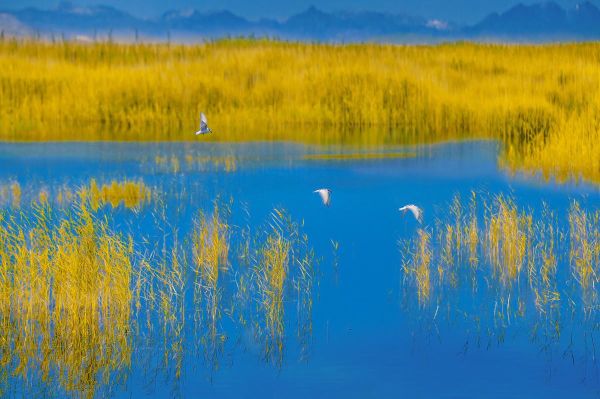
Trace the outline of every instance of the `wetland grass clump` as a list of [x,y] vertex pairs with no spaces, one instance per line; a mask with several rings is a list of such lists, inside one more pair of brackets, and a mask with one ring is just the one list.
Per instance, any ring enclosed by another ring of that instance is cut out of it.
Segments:
[[231,233],[227,218],[228,210],[220,207],[219,202],[215,200],[212,216],[200,211],[193,233],[194,297],[194,318],[197,331],[206,331],[206,335],[202,339],[205,349],[205,353],[212,364],[216,364],[216,356],[221,344],[226,340],[226,335],[218,330],[222,311],[222,293],[227,283],[224,275],[229,269],[230,237]]
[[426,304],[430,298],[431,290],[430,266],[432,258],[432,254],[430,246],[431,234],[422,229],[418,229],[413,250],[407,254],[403,254],[406,256],[402,266],[405,274],[412,277],[415,283],[418,297],[418,302],[422,305]]
[[17,182],[15,182],[10,185],[10,189],[12,200],[11,205],[15,208],[16,208],[20,207],[21,201],[22,192],[20,184]]
[[108,205],[116,209],[121,203],[127,208],[131,209],[140,207],[151,201],[152,195],[150,188],[145,185],[143,181],[136,181],[126,180],[120,181],[112,180],[110,184],[103,184],[99,187],[95,179],[91,179],[89,186],[80,189],[80,196],[86,196],[90,203],[90,205],[94,211],[103,206]]
[[528,276],[532,290],[535,296],[535,304],[536,308],[540,314],[546,317],[555,317],[554,315],[558,310],[561,297],[559,290],[557,278],[559,259],[560,255],[557,251],[563,248],[559,241],[562,241],[563,235],[556,224],[556,215],[544,204],[541,219],[536,222],[534,227],[535,235],[535,245],[533,249],[533,260],[529,262],[529,272]]
[[569,257],[573,273],[576,279],[579,283],[582,289],[586,290],[594,287],[599,280],[600,254],[600,211],[592,212],[583,209],[578,202],[573,202],[569,212],[569,224],[570,246]]
[[151,203],[157,190],[146,185],[143,180],[124,179],[120,180],[112,180],[108,183],[99,184],[93,177],[88,183],[80,186],[70,186],[66,184],[51,186],[39,186],[34,182],[29,183],[25,186],[21,186],[18,182],[14,182],[6,184],[0,184],[0,206],[10,205],[13,209],[34,203],[46,202],[65,208],[86,202],[93,213],[105,206],[116,208],[122,205],[129,209],[139,209]]
[[485,239],[484,246],[488,259],[496,273],[507,283],[517,280],[525,263],[525,257],[533,232],[531,228],[532,219],[530,215],[519,211],[513,201],[499,196],[494,202],[494,206],[489,210],[485,218]]
[[[596,292],[600,259],[600,210],[585,210],[577,201],[572,203],[565,216],[552,210],[545,203],[538,211],[521,207],[511,198],[504,196],[487,197],[479,195],[473,196],[467,213],[459,212],[464,208],[457,195],[450,204],[451,211],[436,221],[431,234],[435,239],[432,243],[428,234],[419,229],[414,237],[402,242],[403,254],[402,268],[406,303],[417,302],[422,310],[429,304],[437,304],[434,320],[440,308],[448,310],[448,322],[456,323],[456,318],[464,318],[467,323],[475,323],[479,332],[501,341],[512,324],[525,325],[531,328],[532,336],[546,347],[560,341],[562,328],[577,324],[594,323],[598,316],[598,296]],[[464,240],[465,245],[459,244],[458,240]],[[438,273],[432,273],[437,266]]]
[[3,337],[0,341],[2,357],[0,375],[19,376],[25,386],[43,382],[54,385],[71,394],[93,397],[100,385],[111,385],[123,378],[122,372],[126,370],[131,361],[130,323],[132,294],[131,287],[133,265],[131,243],[120,235],[111,233],[103,222],[95,220],[84,206],[77,213],[52,222],[49,215],[50,211],[46,203],[36,206],[29,219],[22,214],[12,217],[4,216],[0,229],[0,321]]
[[[0,213],[0,394],[10,396],[18,392],[33,392],[40,386],[51,396],[67,395],[81,397],[110,396],[125,383],[135,358],[142,360],[152,376],[159,372],[176,385],[183,374],[186,360],[203,353],[205,368],[215,371],[226,346],[237,347],[240,341],[229,343],[227,336],[238,334],[249,337],[261,346],[260,355],[267,361],[281,365],[290,327],[295,325],[303,357],[312,333],[312,312],[315,256],[302,229],[284,211],[274,210],[267,223],[268,229],[242,231],[229,224],[230,208],[217,200],[209,210],[200,211],[180,243],[178,227],[172,227],[165,203],[154,201],[143,232],[130,228],[144,217],[141,212],[107,213],[101,210],[102,204],[110,204],[111,185],[99,185],[93,180],[77,194],[64,186],[58,191],[73,198],[62,203],[50,201],[46,189],[25,207],[17,209],[7,205]],[[245,241],[237,254],[235,244],[240,238]],[[117,188],[112,190],[118,198],[126,190]]]
[[312,312],[315,265],[314,253],[308,244],[308,237],[301,233],[301,226],[294,222],[286,212],[276,208],[272,213],[266,231],[257,238],[258,248],[253,256],[254,264],[251,270],[255,292],[254,297],[257,303],[258,317],[255,321],[255,325],[264,342],[264,352],[266,360],[271,360],[280,365],[283,358],[285,335],[285,302],[295,302],[297,330],[297,335],[304,350],[312,330]]
[[[259,287],[262,298],[262,306],[265,312],[266,328],[271,336],[276,337],[282,337],[284,328],[283,321],[283,308],[284,286],[287,278],[289,266],[291,243],[281,235],[278,231],[275,231],[268,235],[264,246],[261,251],[261,257],[256,272],[259,279]],[[278,350],[281,351],[282,342],[278,340]]]
[[540,174],[547,180],[552,179],[558,182],[575,181],[586,181],[596,184],[600,184],[600,117],[600,98],[597,98],[594,104],[582,114],[577,113],[558,123],[553,134],[540,135],[521,145],[508,145],[502,156],[501,163],[513,171],[522,171],[528,174]]

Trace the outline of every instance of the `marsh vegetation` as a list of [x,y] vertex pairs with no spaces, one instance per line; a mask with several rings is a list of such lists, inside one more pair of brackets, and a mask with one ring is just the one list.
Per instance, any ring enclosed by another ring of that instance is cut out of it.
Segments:
[[[589,211],[577,201],[573,200],[565,216],[545,204],[532,208],[521,207],[510,196],[473,195],[466,203],[457,195],[449,205],[451,213],[437,218],[433,226],[420,229],[415,237],[401,242],[403,294],[405,307],[419,306],[421,322],[429,328],[439,323],[466,323],[471,325],[472,338],[488,346],[503,342],[507,334],[523,329],[538,343],[542,351],[564,351],[565,339],[571,339],[567,351],[572,354],[577,342],[593,339],[598,330],[598,303],[597,288],[600,259],[600,211],[593,208]],[[579,347],[574,357],[593,356],[593,350]]]
[[[241,335],[250,334],[252,341],[261,343],[257,357],[281,367],[286,343],[294,341],[304,344],[310,340],[311,312],[314,294],[315,256],[302,229],[285,211],[276,208],[261,229],[240,228],[229,224],[229,203],[217,200],[195,213],[192,230],[182,237],[174,223],[159,190],[150,191],[143,181],[98,184],[93,178],[88,185],[70,190],[70,201],[65,203],[63,186],[56,197],[47,195],[18,204],[17,183],[11,183],[12,199],[0,210],[0,327],[3,333],[0,342],[0,395],[37,395],[90,397],[110,395],[126,385],[133,359],[145,358],[156,374],[176,384],[184,371],[185,358],[205,362],[209,371],[218,368],[224,352]],[[118,216],[114,213],[121,203],[123,207]],[[133,227],[143,222],[144,230]]]
[[597,64],[600,45],[593,43],[536,46],[457,43],[431,46],[301,44],[263,40],[227,40],[191,46],[164,44],[58,43],[5,40],[0,41],[0,139],[20,141],[69,140],[193,140],[200,110],[209,114],[216,134],[206,138],[224,141],[287,140],[309,143],[396,144],[419,144],[472,138],[501,140],[504,146],[500,161],[508,170],[538,173],[561,180],[582,178],[596,183],[600,181],[600,74]]

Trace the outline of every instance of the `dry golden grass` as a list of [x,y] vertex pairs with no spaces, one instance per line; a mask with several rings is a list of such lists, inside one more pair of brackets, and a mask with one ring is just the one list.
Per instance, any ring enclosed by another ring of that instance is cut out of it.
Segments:
[[153,191],[141,180],[133,180],[125,179],[118,181],[113,179],[109,184],[105,183],[100,185],[92,178],[89,184],[79,187],[71,187],[64,185],[53,187],[46,187],[39,189],[28,189],[26,193],[17,181],[6,185],[0,183],[0,206],[9,204],[14,208],[19,208],[24,203],[39,203],[50,202],[64,207],[83,202],[87,203],[93,212],[106,205],[116,208],[122,205],[130,209],[137,209],[149,204],[152,200]]
[[354,143],[359,144],[426,143],[465,138],[502,139],[507,145],[502,161],[510,170],[524,170],[564,179],[573,177],[600,182],[599,122],[600,98],[599,43],[536,46],[456,43],[431,46],[301,44],[261,40],[228,40],[192,46],[159,44],[59,43],[1,40],[0,49],[0,139],[26,141],[61,140],[193,140],[199,112],[206,111],[215,133],[204,140],[291,140],[315,143]]
[[221,344],[225,340],[225,336],[220,332],[218,327],[223,309],[221,301],[223,287],[226,283],[221,273],[227,272],[229,268],[230,236],[230,227],[217,201],[211,214],[208,218],[202,211],[199,215],[193,235],[194,255],[194,287],[195,319],[197,328],[206,330],[205,349],[206,356],[211,362],[215,362],[215,357]]
[[0,321],[2,332],[0,365],[26,381],[40,379],[51,384],[57,383],[67,392],[92,398],[99,384],[110,384],[118,374],[127,368],[131,360],[130,326],[132,293],[130,289],[132,274],[131,247],[125,239],[108,231],[106,225],[93,219],[92,215],[83,206],[75,217],[62,219],[57,226],[52,226],[48,220],[49,208],[42,204],[35,209],[30,220],[5,219],[0,226]]
[[[308,246],[308,240],[306,236],[301,234],[300,226],[292,221],[288,214],[284,210],[276,209],[271,214],[269,226],[257,241],[259,246],[254,255],[254,264],[250,272],[254,281],[255,298],[260,316],[258,328],[264,341],[264,350],[266,359],[281,363],[283,355],[285,335],[285,302],[294,301],[297,311],[298,337],[303,348],[312,331],[312,324],[311,319],[314,271],[314,255]],[[289,292],[292,288],[296,291],[292,296]]]
[[101,207],[108,204],[114,208],[118,207],[121,203],[128,208],[136,208],[142,206],[151,200],[151,190],[141,181],[134,181],[124,180],[119,182],[114,180],[109,184],[104,184],[100,186],[96,183],[95,179],[91,179],[89,187],[84,187],[79,190],[79,196],[89,201],[91,208],[95,211]]
[[[502,343],[510,329],[516,334],[524,328],[544,352],[563,345],[565,335],[571,334],[570,340],[583,339],[594,328],[600,301],[597,291],[600,261],[600,211],[581,206],[578,202],[574,202],[564,216],[552,210],[545,204],[539,209],[520,208],[510,197],[478,195],[477,200],[472,199],[466,214],[457,210],[465,208],[457,196],[450,206],[454,211],[446,214],[436,221],[431,236],[436,238],[437,242],[429,242],[420,228],[414,236],[401,242],[403,279],[403,303],[417,307],[419,311],[413,310],[422,327],[438,334],[437,324],[448,322],[452,329],[463,322],[470,335],[475,334],[477,343],[488,340],[488,345]],[[467,245],[458,246],[458,239],[466,240]],[[438,273],[431,273],[437,267]]]
[[573,202],[569,213],[570,237],[571,245],[569,254],[573,272],[581,286],[584,290],[593,287],[599,281],[600,255],[600,211],[592,212],[582,209],[578,202]]
[[[583,311],[588,312],[598,307],[595,287],[599,280],[600,252],[600,210],[585,210],[575,201],[569,209],[564,229],[559,229],[557,215],[544,204],[538,216],[531,210],[519,208],[512,199],[502,196],[497,196],[490,199],[472,197],[467,215],[463,213],[460,197],[456,196],[450,207],[452,211],[441,220],[437,220],[431,235],[437,238],[437,242],[430,243],[429,234],[419,229],[416,236],[403,243],[403,269],[409,286],[421,305],[430,303],[434,286],[438,289],[437,302],[450,292],[446,300],[451,300],[454,291],[466,280],[475,294],[479,281],[485,281],[487,289],[493,293],[496,306],[495,314],[510,318],[512,294],[512,311],[522,316],[528,299],[533,296],[535,307],[541,317],[547,317],[559,309],[563,294],[573,286],[581,288],[578,296],[567,300],[569,306],[583,306]],[[558,269],[561,264],[571,269],[571,273],[557,280]],[[438,274],[429,273],[437,264]],[[460,245],[459,240],[466,240],[466,245]]]
[[[17,385],[26,393],[33,392],[37,385],[47,386],[51,395],[81,397],[110,396],[114,389],[125,382],[133,359],[140,356],[151,363],[147,365],[177,381],[183,373],[185,358],[204,351],[206,367],[217,367],[228,333],[257,328],[257,340],[264,343],[264,358],[275,359],[281,364],[286,338],[285,307],[297,309],[298,334],[310,334],[313,287],[313,254],[308,248],[307,239],[282,211],[276,210],[269,224],[278,223],[281,228],[276,232],[260,231],[234,259],[248,257],[247,261],[238,264],[230,259],[231,236],[240,232],[228,223],[228,208],[216,201],[210,213],[201,212],[183,245],[179,243],[176,227],[171,230],[166,205],[159,201],[152,203],[152,222],[143,233],[112,219],[112,213],[96,213],[104,201],[103,188],[92,181],[83,194],[74,197],[73,202],[55,206],[43,195],[28,206],[16,209],[6,203],[0,213],[0,396],[14,394],[2,390]],[[141,217],[139,212],[129,212],[126,217],[136,220]],[[147,240],[145,234],[151,234],[155,239]],[[222,328],[224,323],[229,324],[229,331]],[[301,345],[309,339],[302,336]],[[290,296],[290,289],[298,291]]]
[[498,197],[494,206],[486,216],[485,223],[485,239],[484,246],[486,250],[488,258],[494,269],[505,282],[515,281],[520,275],[525,262],[526,252],[532,238],[533,232],[531,226],[532,221],[531,216],[519,211],[512,200],[508,200],[502,197]]

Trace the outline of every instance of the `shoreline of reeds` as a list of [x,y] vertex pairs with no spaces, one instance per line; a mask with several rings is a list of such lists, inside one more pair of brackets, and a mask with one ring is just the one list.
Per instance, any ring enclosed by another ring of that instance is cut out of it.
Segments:
[[[205,112],[215,133],[203,140],[236,141],[292,141],[323,144],[424,144],[446,140],[492,138],[504,143],[501,161],[504,167],[552,176],[561,181],[581,178],[596,183],[600,182],[600,100],[599,43],[531,45],[507,45],[456,43],[421,46],[371,44],[341,45],[294,43],[266,40],[232,39],[193,45],[92,43],[19,41],[0,39],[0,123],[0,141],[102,140],[133,141],[192,141],[200,111]],[[579,162],[573,162],[574,153],[579,155]]]

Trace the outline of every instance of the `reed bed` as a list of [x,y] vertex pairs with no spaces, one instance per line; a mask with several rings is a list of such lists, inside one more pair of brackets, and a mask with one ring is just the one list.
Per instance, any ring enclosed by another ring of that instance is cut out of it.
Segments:
[[153,200],[153,196],[158,195],[157,189],[150,188],[141,180],[132,180],[128,179],[116,180],[99,185],[93,177],[88,184],[73,187],[66,185],[61,185],[54,187],[41,187],[43,188],[22,187],[20,183],[15,181],[7,184],[0,184],[0,206],[9,205],[15,208],[19,208],[23,205],[40,202],[47,202],[64,207],[84,202],[88,203],[92,211],[96,211],[100,208],[107,206],[116,208],[121,205],[129,209],[138,209],[147,205]]
[[121,181],[112,180],[110,184],[103,184],[99,186],[95,179],[91,179],[89,186],[81,187],[78,192],[83,201],[88,201],[92,209],[96,211],[101,207],[108,205],[115,208],[122,204],[127,208],[131,209],[140,207],[150,201],[152,197],[151,190],[141,181],[131,181],[127,180]]
[[255,320],[255,325],[264,343],[264,353],[266,359],[281,364],[283,357],[286,328],[285,327],[285,302],[295,301],[297,312],[296,316],[297,334],[301,346],[305,347],[312,331],[312,324],[311,320],[313,287],[315,272],[314,266],[315,262],[313,253],[308,244],[308,238],[301,233],[301,226],[294,222],[284,210],[276,209],[272,212],[268,227],[256,239],[258,247],[253,256],[253,265],[249,272],[253,275],[250,280],[254,282],[254,299],[257,304],[259,318]]
[[[483,195],[478,198],[474,194],[467,207],[457,195],[449,206],[451,212],[436,221],[435,225],[424,230],[419,229],[414,237],[401,242],[404,295],[407,303],[415,302],[424,311],[424,317],[435,320],[441,308],[446,310],[447,321],[454,323],[456,318],[466,318],[484,333],[500,341],[511,324],[524,324],[530,327],[534,336],[543,335],[543,345],[557,342],[561,337],[561,328],[574,329],[574,324],[588,325],[593,330],[600,309],[596,289],[600,264],[600,210],[587,210],[575,200],[562,219],[545,204],[538,211],[520,207],[510,197],[502,196],[491,197]],[[428,236],[436,238],[432,243]]]
[[[249,336],[258,343],[260,357],[281,367],[285,346],[294,335],[288,332],[295,324],[300,344],[305,345],[311,334],[314,256],[301,229],[284,211],[275,210],[266,227],[279,222],[280,229],[277,234],[266,228],[255,231],[239,229],[229,223],[230,205],[217,200],[199,212],[182,241],[172,215],[162,200],[152,202],[149,212],[112,212],[113,208],[102,209],[103,201],[111,202],[102,186],[92,181],[69,203],[56,204],[47,197],[34,199],[28,206],[15,208],[10,203],[0,207],[0,327],[3,333],[0,339],[0,396],[33,395],[38,391],[50,396],[66,395],[76,397],[111,396],[126,383],[134,359],[142,359],[151,376],[161,375],[175,387],[185,371],[186,359],[193,359],[211,370],[217,369],[230,338],[232,347],[240,346],[236,336]],[[232,243],[245,242],[238,250]],[[144,231],[135,228],[143,221]]]
[[428,302],[430,296],[431,286],[430,272],[431,252],[430,241],[431,237],[429,233],[421,229],[417,230],[417,237],[415,240],[415,247],[412,259],[408,262],[404,262],[403,267],[404,273],[408,275],[413,275],[415,279],[419,303],[423,304]]
[[573,272],[577,280],[583,289],[593,288],[599,280],[600,256],[600,211],[592,213],[583,209],[577,202],[573,202],[569,214],[569,235],[571,244],[569,254]]
[[164,44],[134,44],[19,41],[4,39],[0,43],[0,139],[15,141],[74,140],[193,140],[200,110],[208,114],[215,133],[204,140],[291,140],[314,143],[394,144],[435,142],[468,138],[500,139],[507,145],[501,159],[508,169],[542,174],[560,179],[582,178],[596,183],[600,181],[598,112],[600,108],[600,74],[597,64],[600,45],[593,43],[542,46],[457,43],[429,46],[303,44],[262,40],[226,40],[191,46]]
[[194,253],[194,283],[195,323],[198,331],[205,331],[204,339],[206,356],[211,363],[215,363],[220,347],[226,337],[220,330],[219,324],[223,310],[221,304],[224,286],[228,283],[224,280],[224,274],[229,270],[230,234],[230,228],[226,220],[227,216],[225,212],[221,211],[217,202],[215,205],[211,215],[207,217],[204,213],[200,212],[193,235]]
[[65,216],[56,222],[50,221],[48,204],[38,204],[30,217],[19,218],[3,215],[0,231],[0,323],[2,328],[0,376],[14,375],[29,383],[44,381],[51,387],[55,384],[68,393],[92,398],[100,385],[110,385],[120,378],[131,362],[131,347],[130,334],[132,293],[130,289],[133,269],[131,244],[125,237],[110,232],[105,224],[94,219],[86,207],[81,207],[76,214]]

